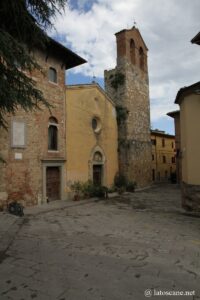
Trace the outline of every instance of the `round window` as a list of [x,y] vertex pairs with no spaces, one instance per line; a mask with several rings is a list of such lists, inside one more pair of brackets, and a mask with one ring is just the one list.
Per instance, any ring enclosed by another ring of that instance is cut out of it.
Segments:
[[93,129],[95,133],[99,133],[101,130],[101,123],[99,118],[95,117],[92,119],[92,129]]
[[97,120],[98,119],[94,118],[92,120],[92,126],[93,130],[96,130],[97,128]]

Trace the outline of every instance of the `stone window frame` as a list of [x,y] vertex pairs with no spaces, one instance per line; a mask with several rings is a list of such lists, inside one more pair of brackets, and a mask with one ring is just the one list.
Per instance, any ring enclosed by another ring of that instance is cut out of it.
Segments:
[[[15,118],[14,117],[11,121],[11,137],[10,135],[11,141],[10,139],[11,148],[15,148],[24,149],[27,147],[27,125],[26,121],[21,119]],[[19,123],[23,123],[24,125],[24,144],[22,145],[14,144],[14,139],[13,141],[14,135],[14,130],[13,125],[14,127],[14,122]]]
[[[93,165],[102,165],[102,185],[105,186],[107,185],[107,163],[106,156],[102,148],[98,145],[95,145],[91,151],[90,156],[88,163],[88,176],[89,180],[93,181]],[[99,152],[102,156],[102,160],[98,162],[99,161],[94,161],[94,156],[96,152]]]
[[[59,152],[59,126],[57,118],[53,116],[50,116],[48,122],[49,120],[48,125],[48,152],[53,152],[53,153],[57,152],[55,153]],[[57,145],[56,149],[50,149],[49,146],[49,128],[52,127],[52,126],[56,128],[57,132],[56,130],[56,145]]]
[[47,203],[47,199],[46,184],[46,173],[47,167],[58,167],[60,171],[60,200],[65,200],[65,193],[64,189],[65,185],[65,163],[66,161],[61,159],[55,160],[48,159],[44,159],[43,161],[42,159],[42,183],[43,181],[42,190],[42,202],[37,204],[43,204]]
[[[58,73],[56,69],[57,68],[52,67],[51,65],[48,70],[48,81],[53,84],[58,85]],[[55,76],[55,80],[53,79],[52,81],[50,73],[52,70],[54,72],[53,76]]]

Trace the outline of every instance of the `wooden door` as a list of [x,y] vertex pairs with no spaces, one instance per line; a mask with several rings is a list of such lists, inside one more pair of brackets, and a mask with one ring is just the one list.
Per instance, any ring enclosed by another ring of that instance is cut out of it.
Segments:
[[93,181],[94,185],[100,185],[98,186],[102,185],[102,165],[93,165]]
[[59,167],[47,167],[46,170],[46,194],[48,201],[59,200],[60,198],[60,171]]

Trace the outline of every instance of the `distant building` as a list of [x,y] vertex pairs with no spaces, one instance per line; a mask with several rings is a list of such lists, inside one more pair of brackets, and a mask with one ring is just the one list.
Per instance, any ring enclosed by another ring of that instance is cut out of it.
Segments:
[[113,100],[116,106],[118,115],[119,157],[119,169],[120,173],[126,176],[130,180],[136,182],[138,186],[148,186],[151,182],[151,153],[150,130],[150,116],[149,93],[149,85],[147,59],[147,55],[148,49],[139,31],[135,26],[133,28],[121,31],[116,33],[117,51],[117,65],[115,69],[105,71],[105,89],[107,93]]
[[89,180],[93,181],[94,184],[111,187],[114,181],[114,177],[118,171],[118,135],[115,105],[98,84],[91,84],[67,86],[66,91],[66,153],[67,157],[66,170],[67,176],[66,180],[69,193],[70,191],[70,185],[75,181],[85,182]]
[[36,110],[31,112],[27,112],[22,109],[17,109],[15,115],[6,115],[5,118],[8,124],[8,130],[0,128],[0,154],[4,161],[0,163],[0,205],[6,206],[7,201],[15,200],[21,202],[25,206],[38,204],[57,199],[66,199],[66,171],[65,167],[66,157],[66,118],[65,109],[66,105],[65,78],[65,70],[69,69],[78,65],[82,64],[86,61],[51,38],[45,50],[33,49],[35,59],[42,68],[43,72],[36,70],[32,72],[31,76],[36,82],[37,88],[43,92],[44,96],[52,106],[51,111],[47,108],[41,105],[41,110]]
[[176,162],[175,141],[175,136],[173,135],[167,134],[163,131],[157,130],[151,130],[151,134],[152,154],[152,161],[151,165],[152,169],[152,181],[157,182],[164,182],[168,181],[173,177],[171,176],[175,176],[176,170]]

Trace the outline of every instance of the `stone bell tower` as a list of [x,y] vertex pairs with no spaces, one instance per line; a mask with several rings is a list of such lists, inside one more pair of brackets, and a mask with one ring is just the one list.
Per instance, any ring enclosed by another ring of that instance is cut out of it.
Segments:
[[149,86],[147,60],[147,47],[139,31],[135,26],[131,29],[127,30],[123,30],[115,34],[117,42],[117,64],[116,68],[105,72],[105,88],[107,93],[116,104],[118,128],[118,135],[119,139],[118,143],[119,159],[119,167],[120,173],[124,175],[130,180],[136,182],[138,187],[143,187],[149,185],[151,182],[151,149],[150,126]]

